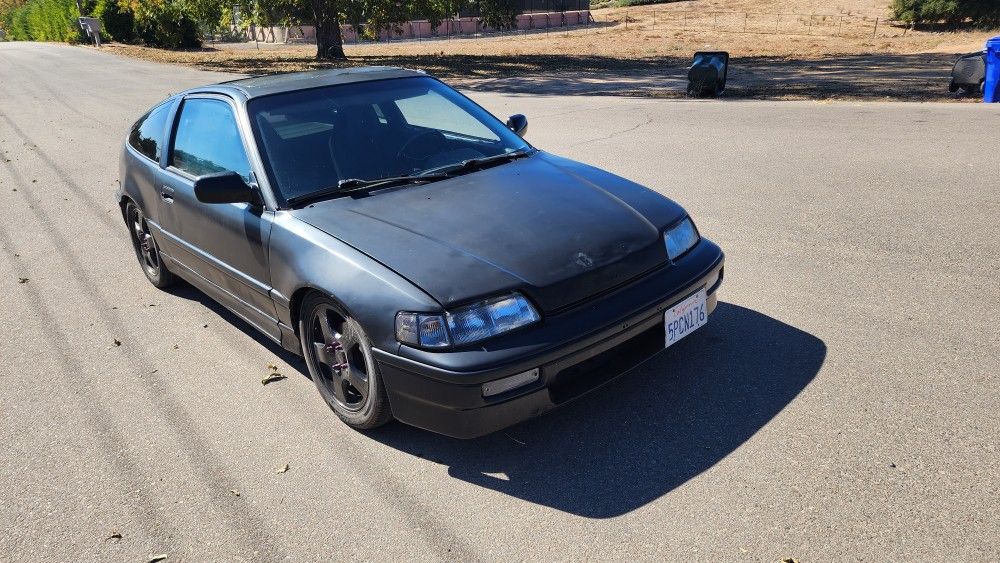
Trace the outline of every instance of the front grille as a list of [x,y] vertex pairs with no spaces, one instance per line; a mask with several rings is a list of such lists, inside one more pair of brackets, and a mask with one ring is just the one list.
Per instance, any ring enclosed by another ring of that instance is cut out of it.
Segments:
[[[557,315],[573,309],[585,303],[590,303],[596,300],[600,299],[638,282],[657,271],[665,267],[667,264],[659,264],[651,268],[636,275],[611,286],[594,293],[575,300],[548,311],[548,315]],[[577,280],[573,283],[579,283]]]
[[557,404],[573,399],[607,382],[639,365],[660,351],[664,349],[665,335],[663,323],[657,325],[614,347],[559,372],[549,386],[551,400]]

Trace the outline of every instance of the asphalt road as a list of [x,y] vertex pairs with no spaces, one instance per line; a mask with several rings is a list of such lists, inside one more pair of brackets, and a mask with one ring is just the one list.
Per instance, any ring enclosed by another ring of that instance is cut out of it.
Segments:
[[[499,115],[522,112],[531,118],[529,140],[544,149],[604,167],[653,187],[685,204],[705,234],[726,248],[728,262],[720,306],[706,327],[608,388],[549,415],[476,441],[455,441],[397,424],[367,435],[348,430],[327,410],[298,359],[275,348],[191,288],[160,293],[142,278],[113,199],[119,147],[129,123],[166,94],[227,76],[118,58],[79,47],[0,43],[0,489],[0,560],[140,560],[164,552],[172,560],[329,560],[333,559],[578,560],[999,560],[998,420],[1000,211],[1000,106],[681,101],[476,93],[474,98]],[[263,387],[270,362],[290,378]]]

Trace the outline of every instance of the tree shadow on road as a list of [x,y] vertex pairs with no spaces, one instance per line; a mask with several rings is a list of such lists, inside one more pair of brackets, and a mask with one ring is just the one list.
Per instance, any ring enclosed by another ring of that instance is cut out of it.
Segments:
[[[566,54],[519,55],[515,54],[481,55],[455,54],[361,55],[333,63],[281,53],[198,55],[186,63],[208,70],[259,74],[347,66],[383,65],[422,69],[464,89],[510,94],[635,96],[669,98],[686,96],[688,56],[657,56],[627,59],[606,56]],[[725,97],[736,99],[793,99],[950,100],[955,98],[948,90],[951,69],[959,54],[939,53],[898,54],[871,53],[867,54],[833,54],[820,57],[772,56],[734,56],[730,61],[729,84]]]
[[450,439],[397,423],[370,433],[373,438],[402,451],[446,466],[450,476],[530,502],[589,518],[608,518],[628,513],[662,496],[718,463],[740,446],[785,408],[817,374],[825,359],[826,346],[820,339],[768,316],[742,307],[720,303],[707,326],[617,381],[543,417],[480,439],[465,441]]
[[[864,54],[860,55],[832,55],[818,59],[762,56],[734,57],[730,60],[729,77],[725,99],[834,99],[934,101],[957,99],[948,90],[951,70],[958,54]],[[635,64],[611,63],[605,68],[595,69],[602,61],[591,61],[590,65],[572,66],[567,72],[559,72],[557,64],[551,72],[451,77],[453,84],[474,91],[532,95],[593,95],[674,98],[686,97],[687,71],[691,60],[666,57],[630,62]]]

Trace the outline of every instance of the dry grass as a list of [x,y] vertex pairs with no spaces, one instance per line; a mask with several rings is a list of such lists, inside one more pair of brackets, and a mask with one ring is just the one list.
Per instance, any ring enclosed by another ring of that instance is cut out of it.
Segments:
[[[551,77],[590,77],[590,93],[662,96],[676,94],[676,88],[655,87],[655,76],[672,76],[681,73],[695,50],[728,50],[734,58],[731,94],[744,97],[787,98],[861,98],[934,100],[955,98],[947,94],[947,73],[956,54],[978,50],[992,33],[967,31],[929,32],[882,25],[875,37],[874,18],[884,16],[888,0],[695,0],[658,5],[593,11],[598,24],[587,29],[482,38],[347,45],[348,61],[332,63],[314,60],[314,46],[249,44],[206,46],[202,51],[180,52],[119,45],[109,47],[123,55],[214,70],[258,74],[331,67],[381,64],[419,68],[470,87],[486,82],[500,90],[500,78],[535,84],[542,89],[556,87]],[[803,15],[781,17],[797,27],[776,33],[753,32],[753,25],[743,22],[750,32],[743,32],[738,15],[734,28],[710,15],[712,10],[796,13]],[[836,30],[821,28],[820,17],[812,14],[832,14],[838,23]],[[678,15],[687,14],[685,23]]]

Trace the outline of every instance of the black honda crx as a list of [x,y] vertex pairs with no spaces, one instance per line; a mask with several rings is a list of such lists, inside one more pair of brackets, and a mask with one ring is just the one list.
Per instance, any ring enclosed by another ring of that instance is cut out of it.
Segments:
[[185,91],[162,102],[137,121],[123,147],[118,198],[142,271],[161,289],[182,277],[285,348],[304,356],[312,380],[337,415],[353,428],[369,429],[395,419],[450,436],[468,438],[486,434],[554,408],[616,377],[704,325],[715,307],[725,259],[719,247],[700,235],[691,217],[674,201],[613,174],[538,150],[523,140],[528,121],[520,114],[503,123],[458,92],[422,72],[381,67],[254,77]]

